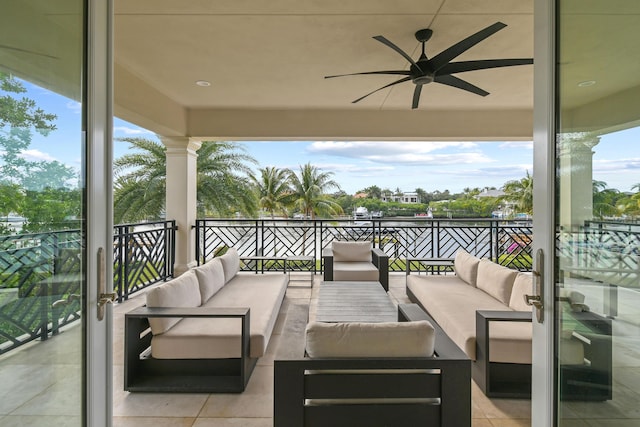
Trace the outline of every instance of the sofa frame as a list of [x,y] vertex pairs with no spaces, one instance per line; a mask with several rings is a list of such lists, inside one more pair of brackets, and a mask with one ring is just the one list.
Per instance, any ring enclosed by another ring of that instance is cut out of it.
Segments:
[[[379,272],[379,278],[378,280],[387,292],[389,289],[389,256],[379,248],[371,248],[372,262]],[[333,253],[332,248],[328,247],[323,250],[322,254],[324,275],[324,281],[333,281]]]
[[[369,427],[396,426],[444,426],[471,427],[471,371],[470,360],[428,315],[415,304],[408,304],[399,306],[399,321],[429,320],[435,328],[435,353],[434,357],[414,358],[304,358],[292,360],[274,360],[274,427],[312,427],[317,426],[350,427],[356,425],[365,425]],[[404,399],[396,403],[379,403],[373,399]],[[322,405],[305,404],[305,399],[321,399]],[[366,399],[357,403],[343,399]],[[401,373],[402,370],[409,370],[412,374]],[[439,399],[439,404],[433,404],[433,399]],[[359,370],[376,371],[354,373]]]
[[[571,316],[589,332],[573,334],[584,343],[585,357],[592,363],[588,366],[561,365],[559,378],[557,378],[563,400],[597,401],[611,400],[612,396],[612,365],[611,320],[591,312],[571,312]],[[532,364],[522,364],[490,362],[489,343],[491,322],[505,321],[532,322],[532,312],[477,310],[476,315],[476,360],[472,362],[472,377],[487,397],[510,398],[531,398]],[[426,311],[417,297],[407,288],[407,294],[410,300]]]
[[[124,345],[125,361],[124,389],[133,392],[187,392],[191,393],[236,392],[243,392],[258,359],[249,356],[250,334],[250,308],[184,307],[186,308],[156,308],[140,307],[125,314],[125,341]],[[239,358],[216,359],[156,359],[151,356],[150,347],[152,335],[147,318],[171,318],[241,318],[241,354]]]

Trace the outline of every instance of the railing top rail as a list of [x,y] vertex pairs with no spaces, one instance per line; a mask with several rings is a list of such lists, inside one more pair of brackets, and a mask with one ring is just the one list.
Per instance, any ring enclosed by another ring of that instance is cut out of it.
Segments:
[[398,223],[406,222],[409,223],[425,223],[425,224],[442,222],[451,223],[488,223],[511,224],[521,224],[525,226],[532,224],[532,220],[509,220],[490,218],[431,218],[397,217],[390,217],[388,218],[380,218],[361,220],[355,220],[351,218],[326,218],[306,219],[264,218],[255,219],[243,218],[201,218],[196,220],[197,223],[207,222],[218,223],[222,222],[229,223],[254,223],[259,222],[282,223],[290,223],[294,222],[302,225],[312,223],[352,223],[356,222],[381,223],[389,222]]

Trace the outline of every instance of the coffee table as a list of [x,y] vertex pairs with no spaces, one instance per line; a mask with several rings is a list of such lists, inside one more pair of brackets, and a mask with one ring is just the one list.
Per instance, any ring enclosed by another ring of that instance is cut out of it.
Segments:
[[398,320],[397,308],[379,282],[371,281],[328,281],[320,283],[316,320],[320,322],[394,322]]

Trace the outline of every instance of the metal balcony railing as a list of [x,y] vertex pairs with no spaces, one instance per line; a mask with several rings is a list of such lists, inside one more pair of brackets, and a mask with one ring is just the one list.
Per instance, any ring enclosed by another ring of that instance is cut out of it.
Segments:
[[258,270],[257,258],[265,259],[259,270],[278,270],[284,267],[281,261],[290,257],[303,256],[314,257],[313,268],[321,270],[321,252],[335,240],[351,240],[370,241],[390,256],[389,271],[405,271],[407,260],[427,258],[453,258],[457,250],[461,248],[479,257],[489,258],[502,265],[522,271],[529,271],[531,267],[532,228],[530,222],[511,222],[492,220],[448,220],[376,219],[365,223],[348,220],[250,220],[202,219],[196,221],[196,257],[199,264],[211,259],[228,247],[235,247],[245,261],[242,265],[242,270]]
[[[81,287],[84,275],[81,249],[84,245],[81,230],[67,230],[63,231],[18,235],[0,236],[0,354],[38,338],[45,340],[58,333],[59,328],[80,318],[81,306],[83,296]],[[152,223],[119,225],[114,228],[113,253],[114,270],[114,289],[120,302],[134,292],[172,276],[175,256],[175,221],[162,221]]]

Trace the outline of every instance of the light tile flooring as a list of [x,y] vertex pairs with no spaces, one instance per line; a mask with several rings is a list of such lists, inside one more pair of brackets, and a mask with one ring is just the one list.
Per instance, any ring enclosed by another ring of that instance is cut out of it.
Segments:
[[[158,427],[182,427],[186,426],[203,427],[207,426],[224,427],[238,426],[247,427],[263,427],[272,426],[273,400],[273,360],[280,344],[287,332],[284,326],[287,313],[293,304],[309,305],[315,295],[322,277],[318,274],[315,278],[313,293],[310,289],[308,275],[305,281],[292,281],[287,292],[286,299],[268,349],[268,354],[259,361],[245,392],[240,394],[152,394],[130,393],[123,391],[122,362],[123,313],[142,303],[144,298],[137,297],[116,307],[114,326],[114,387],[113,424],[117,427],[149,426]],[[474,383],[472,390],[473,402],[473,427],[515,427],[530,426],[530,402],[525,400],[487,399]],[[391,275],[390,293],[396,302],[409,302],[404,291],[405,275]],[[312,307],[310,317],[314,315]]]
[[[272,425],[273,387],[272,367],[275,354],[291,344],[291,333],[285,329],[287,315],[295,305],[310,305],[318,288],[310,289],[308,283],[292,281],[266,356],[260,360],[244,394],[156,394],[130,393],[123,391],[123,314],[144,302],[142,294],[114,307],[113,348],[113,425],[117,427],[171,427],[176,426],[263,427]],[[4,427],[21,426],[78,426],[80,417],[79,398],[81,391],[79,368],[80,327],[72,327],[46,342],[36,341],[15,352],[0,357],[0,425]],[[640,345],[638,324],[625,319],[622,312],[619,320],[615,321],[614,326],[619,331],[615,338],[614,357],[614,397],[613,401],[596,403],[572,402],[562,405],[563,416],[562,427],[621,427],[640,426],[640,393],[640,361],[638,357]],[[531,409],[529,400],[489,399],[473,383],[472,388],[472,414],[474,427],[500,427],[529,426]],[[402,273],[391,276],[390,293],[396,302],[408,302],[404,289],[405,278]],[[620,298],[625,304],[630,303],[632,296],[626,294]],[[316,286],[322,280],[319,275],[314,278]],[[640,298],[634,308],[640,306]]]

